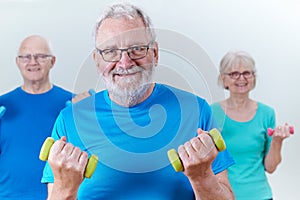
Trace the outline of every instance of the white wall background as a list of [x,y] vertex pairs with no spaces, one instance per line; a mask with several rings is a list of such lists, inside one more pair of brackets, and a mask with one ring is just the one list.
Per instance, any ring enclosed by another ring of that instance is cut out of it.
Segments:
[[[205,49],[212,61],[217,65],[224,54],[230,49],[242,49],[247,51],[255,58],[258,71],[257,87],[252,93],[252,97],[275,108],[277,115],[277,122],[281,124],[287,121],[295,126],[296,134],[284,142],[283,155],[283,161],[275,173],[269,177],[276,200],[299,200],[300,192],[297,182],[300,178],[299,161],[297,154],[299,147],[298,141],[300,137],[297,129],[300,122],[300,115],[298,104],[300,100],[299,88],[300,84],[300,32],[300,1],[294,0],[251,0],[246,1],[240,0],[212,0],[208,1],[200,0],[153,0],[149,1],[143,0],[129,0],[133,3],[144,9],[152,18],[155,27],[175,31],[189,38]],[[51,73],[51,78],[54,83],[70,90],[76,89],[77,79],[82,71],[82,65],[89,65],[95,77],[95,68],[92,62],[88,61],[93,47],[92,33],[95,21],[103,9],[113,1],[106,0],[80,0],[76,1],[42,0],[0,0],[0,95],[22,84],[22,80],[14,60],[20,43],[23,38],[32,34],[41,34],[51,41],[57,59],[57,63]],[[88,89],[95,85],[87,85],[82,89]]]

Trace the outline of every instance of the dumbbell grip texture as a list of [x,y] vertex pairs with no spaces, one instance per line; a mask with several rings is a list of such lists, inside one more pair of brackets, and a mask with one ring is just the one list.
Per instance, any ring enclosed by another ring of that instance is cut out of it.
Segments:
[[[267,131],[269,136],[272,136],[274,133],[276,131],[271,128],[268,128]],[[289,126],[289,130],[290,134],[294,134],[294,127],[293,126]]]
[[[51,137],[47,137],[47,138],[44,142],[41,149],[39,157],[41,161],[47,161],[48,159],[49,153],[51,148],[54,143],[54,139]],[[84,176],[87,178],[90,178],[93,174],[96,168],[98,162],[98,158],[97,156],[93,154],[89,159],[87,164],[86,167]]]

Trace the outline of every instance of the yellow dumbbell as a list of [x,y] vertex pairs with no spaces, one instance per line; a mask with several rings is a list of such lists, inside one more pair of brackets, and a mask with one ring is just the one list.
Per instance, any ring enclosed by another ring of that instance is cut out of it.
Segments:
[[[52,137],[48,137],[44,142],[40,151],[40,155],[39,156],[40,160],[44,161],[48,160],[49,153],[51,148],[54,143],[54,139]],[[84,176],[87,178],[90,178],[94,172],[96,168],[98,161],[98,157],[96,155],[92,154],[89,159],[86,167]]]
[[[222,151],[226,149],[226,145],[220,133],[217,129],[214,128],[208,132],[207,132],[212,138],[218,151]],[[184,171],[183,170],[183,166],[180,159],[178,154],[177,153],[175,149],[172,149],[167,152],[169,160],[176,172]]]

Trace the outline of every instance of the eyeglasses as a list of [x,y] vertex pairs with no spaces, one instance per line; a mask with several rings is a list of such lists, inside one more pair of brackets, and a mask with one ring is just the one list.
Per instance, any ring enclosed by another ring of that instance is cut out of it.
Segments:
[[121,60],[122,54],[123,51],[127,52],[128,55],[130,59],[135,60],[141,59],[145,57],[147,54],[152,42],[147,45],[140,45],[132,46],[128,48],[120,49],[107,49],[101,50],[96,47],[96,49],[102,57],[104,61],[109,62],[117,62]]
[[53,57],[52,55],[44,54],[28,54],[24,55],[18,55],[17,57],[21,63],[28,64],[31,60],[33,57],[35,61],[41,64],[42,63],[46,62],[48,59]]
[[235,79],[239,79],[242,74],[245,79],[249,79],[253,77],[254,73],[255,72],[249,71],[245,71],[241,73],[237,71],[233,71],[235,72],[225,73],[224,74],[229,76],[230,78]]

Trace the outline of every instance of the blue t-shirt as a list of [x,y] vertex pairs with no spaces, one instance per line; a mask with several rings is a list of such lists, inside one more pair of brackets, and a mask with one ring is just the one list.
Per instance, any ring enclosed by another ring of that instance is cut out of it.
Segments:
[[222,135],[227,145],[227,148],[235,160],[236,164],[228,169],[228,176],[234,193],[237,200],[263,200],[272,198],[272,192],[265,173],[264,162],[264,158],[269,150],[272,137],[267,136],[267,128],[275,128],[275,113],[273,109],[268,106],[258,102],[258,107],[255,115],[251,120],[244,122],[238,122],[226,116],[219,102],[212,105],[213,112],[220,128],[222,128]]
[[40,182],[45,162],[39,160],[39,155],[40,149],[46,137],[50,136],[55,121],[61,109],[65,107],[66,101],[72,99],[72,94],[54,85],[53,88],[47,92],[42,94],[28,94],[19,87],[8,93],[0,96],[0,105],[5,106],[6,110],[5,114],[0,120],[0,199],[21,200],[45,199],[47,196],[47,189],[46,185]]
[[[156,84],[153,93],[144,102],[129,108],[119,106],[111,101],[106,90],[81,101],[69,108],[64,109],[60,114],[53,129],[52,136],[56,139],[66,136],[67,141],[89,153],[98,155],[99,162],[95,172],[90,179],[85,179],[79,188],[78,199],[86,200],[91,199],[139,199],[160,199],[184,200],[194,199],[194,194],[187,178],[183,173],[176,173],[170,164],[167,155],[167,151],[172,148],[176,148],[196,135],[198,127],[209,131],[214,125],[210,108],[206,101],[190,93],[160,84]],[[214,173],[219,173],[232,165],[233,161],[228,152],[219,153],[212,166]],[[45,167],[42,182],[53,182],[53,175],[47,162]]]

